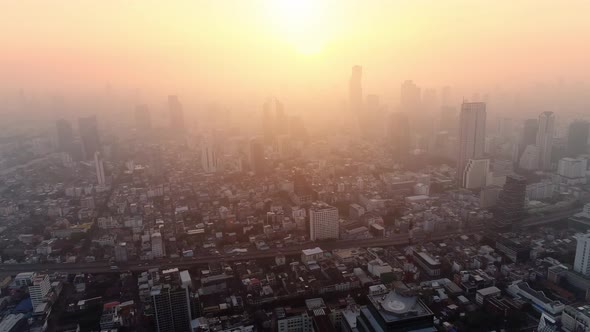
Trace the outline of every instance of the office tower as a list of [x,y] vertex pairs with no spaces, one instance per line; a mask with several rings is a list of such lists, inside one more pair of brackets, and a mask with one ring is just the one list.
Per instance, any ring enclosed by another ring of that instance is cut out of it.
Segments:
[[177,133],[180,132],[180,133],[184,132],[185,128],[185,122],[183,108],[181,103],[176,95],[168,95],[168,105],[169,111],[170,125],[171,129]]
[[587,159],[583,158],[571,158],[567,157],[559,160],[557,174],[560,176],[570,179],[578,179],[586,177],[587,167]]
[[85,117],[79,118],[79,132],[82,143],[82,147],[83,157],[85,160],[89,160],[94,157],[95,152],[101,152],[100,140],[97,121],[96,116],[91,116],[89,117]]
[[328,239],[339,239],[339,218],[338,209],[323,202],[317,202],[312,204],[309,211],[310,217],[310,240],[312,241]]
[[585,121],[573,121],[569,126],[568,132],[567,147],[567,152],[568,156],[572,157],[576,157],[581,154],[586,154],[588,150],[588,140],[590,129],[590,123]]
[[439,123],[438,128],[443,131],[454,132],[456,131],[458,121],[456,108],[451,106],[443,106],[441,109]]
[[481,102],[472,102],[470,103],[464,102],[461,107],[460,119],[459,146],[459,151],[457,161],[457,178],[460,183],[467,163],[469,159],[482,159],[484,154],[485,142],[486,110],[486,104]]
[[121,242],[116,245],[114,249],[115,261],[120,262],[124,262],[128,260],[127,243],[125,242]]
[[519,168],[526,170],[533,171],[538,169],[539,161],[539,148],[535,145],[527,145],[524,150],[520,158],[519,163]]
[[157,232],[156,232],[151,235],[151,240],[152,254],[154,258],[160,258],[165,257],[165,248],[161,233]]
[[154,315],[156,319],[156,327],[158,332],[166,332],[171,331],[188,332],[192,331],[191,326],[191,311],[190,302],[191,304],[190,287],[191,281],[189,271],[183,271],[178,274],[178,269],[164,270],[162,279],[168,282],[152,287],[150,293],[152,300]]
[[60,119],[56,121],[57,137],[57,144],[59,151],[66,152],[71,152],[69,151],[72,147],[74,142],[74,138],[72,126],[70,122],[64,119]]
[[490,162],[489,159],[469,159],[465,167],[465,171],[463,172],[462,187],[469,189],[480,189],[486,186],[486,179],[488,175]]
[[274,128],[274,132],[278,135],[284,135],[288,133],[288,118],[284,110],[284,107],[282,103],[277,99],[275,99],[275,115],[274,122],[275,120]]
[[351,111],[355,114],[359,114],[362,110],[363,105],[362,78],[362,67],[357,65],[352,67],[352,72],[349,81],[349,103]]
[[527,119],[524,123],[523,128],[521,144],[522,149],[529,145],[534,145],[536,144],[536,140],[537,134],[539,128],[539,124],[537,119]]
[[136,105],[135,114],[135,125],[137,130],[142,134],[146,134],[150,130],[152,126],[151,119],[151,115],[148,106],[144,104]]
[[201,163],[203,170],[207,173],[212,173],[217,171],[218,165],[218,158],[215,147],[212,143],[210,139],[205,139],[202,145],[201,150]]
[[409,120],[407,114],[402,112],[397,112],[390,115],[388,130],[388,135],[394,157],[400,158],[408,154],[411,148],[411,139],[410,135]]
[[283,105],[277,98],[267,99],[263,105],[262,129],[263,133],[264,143],[268,145],[276,145],[276,136],[282,134],[286,134],[288,130],[288,122],[287,117],[285,114]]
[[41,274],[39,275],[35,275],[32,281],[32,283],[28,288],[32,304],[33,311],[39,304],[43,303],[45,298],[49,292],[51,287],[48,274]]
[[587,277],[590,277],[590,233],[582,234],[581,233],[574,235],[577,242],[574,264],[574,271],[582,274]]
[[265,174],[266,170],[266,162],[264,152],[264,147],[262,143],[261,143],[259,139],[252,139],[250,142],[250,163],[251,169],[255,174],[260,175]]
[[97,184],[100,186],[104,186],[106,184],[106,180],[104,168],[104,162],[101,156],[100,152],[95,152],[94,157],[95,167],[97,180]]
[[519,222],[523,219],[525,212],[525,207],[526,189],[527,183],[526,178],[515,175],[511,175],[507,177],[502,190],[499,195],[497,203],[497,208],[494,214],[496,222],[496,226],[501,227],[507,227]]
[[553,145],[553,140],[555,128],[555,116],[553,112],[543,112],[539,117],[539,128],[537,134],[536,140],[536,144],[539,149],[539,169],[544,170],[551,170],[551,156]]

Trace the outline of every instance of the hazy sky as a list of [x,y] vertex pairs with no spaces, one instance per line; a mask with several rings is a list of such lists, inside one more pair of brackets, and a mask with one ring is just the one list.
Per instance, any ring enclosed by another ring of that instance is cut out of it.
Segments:
[[357,63],[364,66],[364,92],[382,94],[387,99],[398,95],[401,80],[412,79],[422,86],[438,87],[448,84],[472,90],[499,85],[509,86],[562,77],[573,81],[583,79],[590,71],[590,1],[557,1],[527,0],[509,1],[439,0],[375,1],[317,0],[296,0],[127,1],[19,0],[2,2],[0,18],[0,90],[24,89],[66,95],[101,87],[108,81],[115,87],[132,90],[139,87],[148,96],[176,93],[197,98],[228,100],[263,97],[270,94],[303,97],[311,93],[344,96],[351,66]]

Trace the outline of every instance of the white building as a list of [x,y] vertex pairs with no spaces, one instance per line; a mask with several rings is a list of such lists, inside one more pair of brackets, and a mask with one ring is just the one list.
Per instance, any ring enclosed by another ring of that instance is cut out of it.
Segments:
[[97,180],[97,185],[102,186],[106,185],[106,179],[104,169],[104,162],[101,156],[100,152],[95,152],[94,157],[96,172]]
[[539,169],[544,170],[551,170],[551,154],[553,145],[553,141],[555,130],[555,116],[553,112],[543,112],[539,117],[539,127],[537,133],[536,141],[536,145],[539,150]]
[[32,304],[33,310],[40,304],[43,303],[46,296],[49,292],[51,287],[48,274],[44,274],[42,275],[37,275],[33,278],[32,283],[28,288]]
[[165,249],[161,233],[157,232],[151,235],[151,245],[153,258],[161,258],[165,256]]
[[460,121],[459,148],[459,153],[457,159],[457,176],[461,181],[464,171],[469,159],[479,159],[483,157],[485,146],[486,104],[481,102],[464,103],[463,103],[461,108]]
[[526,190],[526,195],[529,200],[540,200],[547,199],[553,197],[554,193],[556,189],[556,185],[552,181],[548,180],[543,181],[527,185]]
[[577,178],[582,178],[586,176],[587,166],[587,159],[581,158],[561,158],[558,163],[558,169],[557,174],[563,177],[570,178],[570,179]]
[[337,208],[334,207],[322,202],[317,203],[313,203],[309,210],[310,218],[310,240],[314,241],[326,239],[339,239],[339,214]]
[[533,171],[538,169],[539,163],[539,148],[535,145],[529,145],[525,147],[525,148],[520,158],[519,162],[519,166],[521,169]]
[[467,189],[479,189],[485,187],[489,169],[490,162],[489,159],[469,159],[465,167],[462,180],[462,186]]
[[574,264],[574,271],[578,272],[586,276],[590,277],[590,233],[582,234],[581,233],[574,235],[577,242],[576,252]]

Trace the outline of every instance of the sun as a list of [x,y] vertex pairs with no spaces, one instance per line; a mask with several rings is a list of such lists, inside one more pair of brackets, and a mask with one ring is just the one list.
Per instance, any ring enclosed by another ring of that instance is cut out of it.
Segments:
[[269,0],[271,7],[271,12],[272,18],[279,30],[281,37],[287,40],[298,52],[308,55],[319,53],[324,46],[326,39],[325,12],[322,6],[323,1],[317,0]]

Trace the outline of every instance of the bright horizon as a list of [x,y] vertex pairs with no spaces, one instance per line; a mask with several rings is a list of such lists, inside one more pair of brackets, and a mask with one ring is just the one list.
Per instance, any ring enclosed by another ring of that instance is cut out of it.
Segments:
[[124,91],[139,89],[144,98],[174,93],[196,99],[226,101],[246,100],[257,103],[271,94],[299,100],[314,96],[345,99],[350,67],[362,64],[364,92],[382,95],[384,101],[396,100],[401,82],[409,78],[424,88],[439,88],[448,84],[467,95],[490,92],[498,88],[526,88],[540,81],[583,82],[590,56],[590,21],[586,17],[590,7],[588,1],[571,1],[566,5],[551,1],[528,1],[510,2],[456,0],[452,1],[295,1],[291,0],[215,1],[104,1],[86,2],[61,0],[49,2],[25,0],[4,3],[0,24],[0,74],[0,95],[12,93],[19,88],[39,94],[74,95],[96,90],[107,84]]

